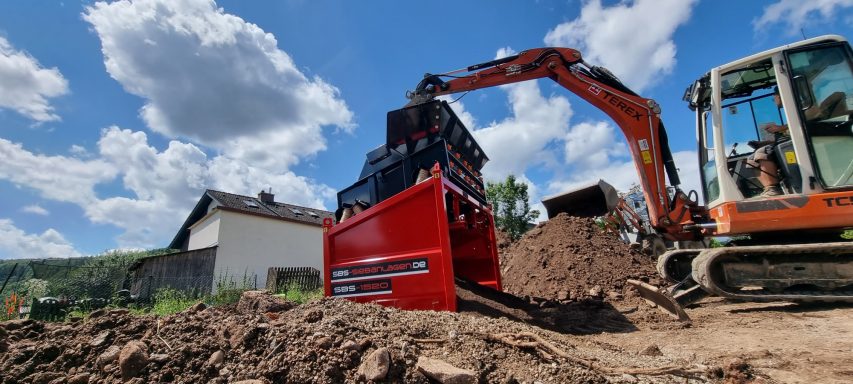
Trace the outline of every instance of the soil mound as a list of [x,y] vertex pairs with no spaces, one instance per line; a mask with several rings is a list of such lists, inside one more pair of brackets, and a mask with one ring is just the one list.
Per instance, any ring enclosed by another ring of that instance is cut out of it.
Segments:
[[518,241],[503,250],[501,271],[504,289],[515,294],[558,299],[562,301],[587,297],[603,297],[619,298],[625,293],[626,279],[655,280],[656,273],[653,259],[633,249],[615,236],[602,231],[591,218],[574,217],[563,213],[529,231]]
[[544,363],[534,351],[515,348],[489,339],[489,335],[511,332],[544,332],[540,329],[506,319],[493,319],[471,314],[424,311],[406,311],[337,299],[324,299],[287,309],[281,312],[240,312],[235,305],[187,311],[166,317],[136,316],[124,310],[114,310],[83,322],[71,323],[47,323],[28,321],[0,323],[0,328],[7,332],[5,350],[0,353],[0,383],[71,383],[137,383],[160,382],[224,383],[257,379],[261,383],[320,383],[365,382],[366,376],[386,382],[426,383],[431,382],[416,369],[419,358],[437,359],[463,371],[473,372],[479,382],[532,382],[546,378],[551,382],[604,383],[606,377],[568,361],[558,364]]

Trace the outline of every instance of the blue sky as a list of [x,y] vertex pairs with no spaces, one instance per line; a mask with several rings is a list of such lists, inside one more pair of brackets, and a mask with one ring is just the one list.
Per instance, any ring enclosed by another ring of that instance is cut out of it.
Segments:
[[[386,112],[406,104],[405,91],[414,87],[424,72],[444,72],[528,48],[557,45],[581,49],[589,63],[606,66],[641,94],[659,101],[686,188],[696,188],[693,116],[680,99],[687,84],[713,67],[758,51],[801,39],[801,30],[809,37],[831,33],[853,37],[853,0],[688,1],[684,0],[587,1],[463,1],[401,2],[301,1],[267,2],[184,0],[107,2],[0,2],[0,258],[80,256],[117,248],[149,248],[166,246],[206,187],[250,195],[270,186],[280,201],[333,210],[335,192],[356,180],[366,152],[384,141]],[[636,179],[620,132],[605,115],[546,80],[473,92],[455,105],[491,159],[484,174],[495,181],[512,172],[530,184],[534,199],[601,177],[624,189]]]

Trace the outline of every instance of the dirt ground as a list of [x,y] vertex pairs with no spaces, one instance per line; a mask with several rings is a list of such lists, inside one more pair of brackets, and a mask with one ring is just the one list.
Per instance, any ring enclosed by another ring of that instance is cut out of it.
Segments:
[[123,309],[95,311],[86,318],[64,323],[17,320],[0,323],[0,383],[71,384],[172,382],[181,383],[327,383],[356,382],[552,384],[556,383],[853,383],[853,306],[805,306],[782,303],[735,303],[712,297],[687,310],[694,321],[682,324],[646,304],[624,280],[634,277],[658,284],[651,268],[654,261],[599,230],[591,220],[561,216],[539,226],[512,245],[503,240],[500,249],[506,292],[498,292],[461,279],[456,281],[459,312],[408,311],[329,298],[301,305],[285,302],[264,292],[247,291],[236,305],[206,308],[202,304],[169,317],[136,316]]
[[733,359],[742,359],[754,369],[760,382],[793,383],[853,383],[853,305],[799,305],[788,303],[738,303],[715,298],[704,300],[699,307],[687,310],[693,321],[690,327],[660,327],[660,323],[649,323],[639,318],[637,306],[644,303],[617,303],[616,309],[626,314],[626,318],[638,328],[631,332],[606,332],[582,337],[592,342],[608,344],[620,349],[640,351],[654,343],[664,356],[705,365],[723,364]]

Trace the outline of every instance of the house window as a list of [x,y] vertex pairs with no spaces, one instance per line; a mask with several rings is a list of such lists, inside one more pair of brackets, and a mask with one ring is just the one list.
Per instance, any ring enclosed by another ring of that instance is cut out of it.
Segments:
[[243,200],[244,204],[249,207],[254,208],[259,208],[259,207],[254,201],[250,200]]
[[315,212],[311,211],[306,211],[309,215],[315,218],[319,218],[319,214],[318,216]]
[[289,209],[293,214],[298,215],[303,215],[303,212],[298,209],[289,207]]

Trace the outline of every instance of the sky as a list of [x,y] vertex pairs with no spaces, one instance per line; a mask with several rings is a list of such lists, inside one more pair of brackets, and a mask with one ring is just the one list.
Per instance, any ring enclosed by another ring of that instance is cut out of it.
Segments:
[[[386,113],[406,104],[405,91],[413,89],[424,73],[444,72],[531,48],[560,45],[581,50],[587,62],[608,68],[636,92],[659,102],[685,190],[698,189],[694,118],[681,98],[686,87],[711,68],[747,55],[802,39],[830,33],[853,38],[853,0],[643,0],[433,1],[427,2],[302,0],[267,2],[228,0],[146,0],[99,2],[0,2],[0,258],[84,256],[111,250],[166,247],[206,188],[251,196],[270,187],[278,201],[334,211],[336,192],[356,182],[366,153],[384,142]],[[485,178],[496,182],[511,174],[528,183],[535,209],[542,197],[602,178],[624,191],[638,179],[621,132],[606,115],[547,79],[474,91],[453,105],[491,160],[484,169]]]

